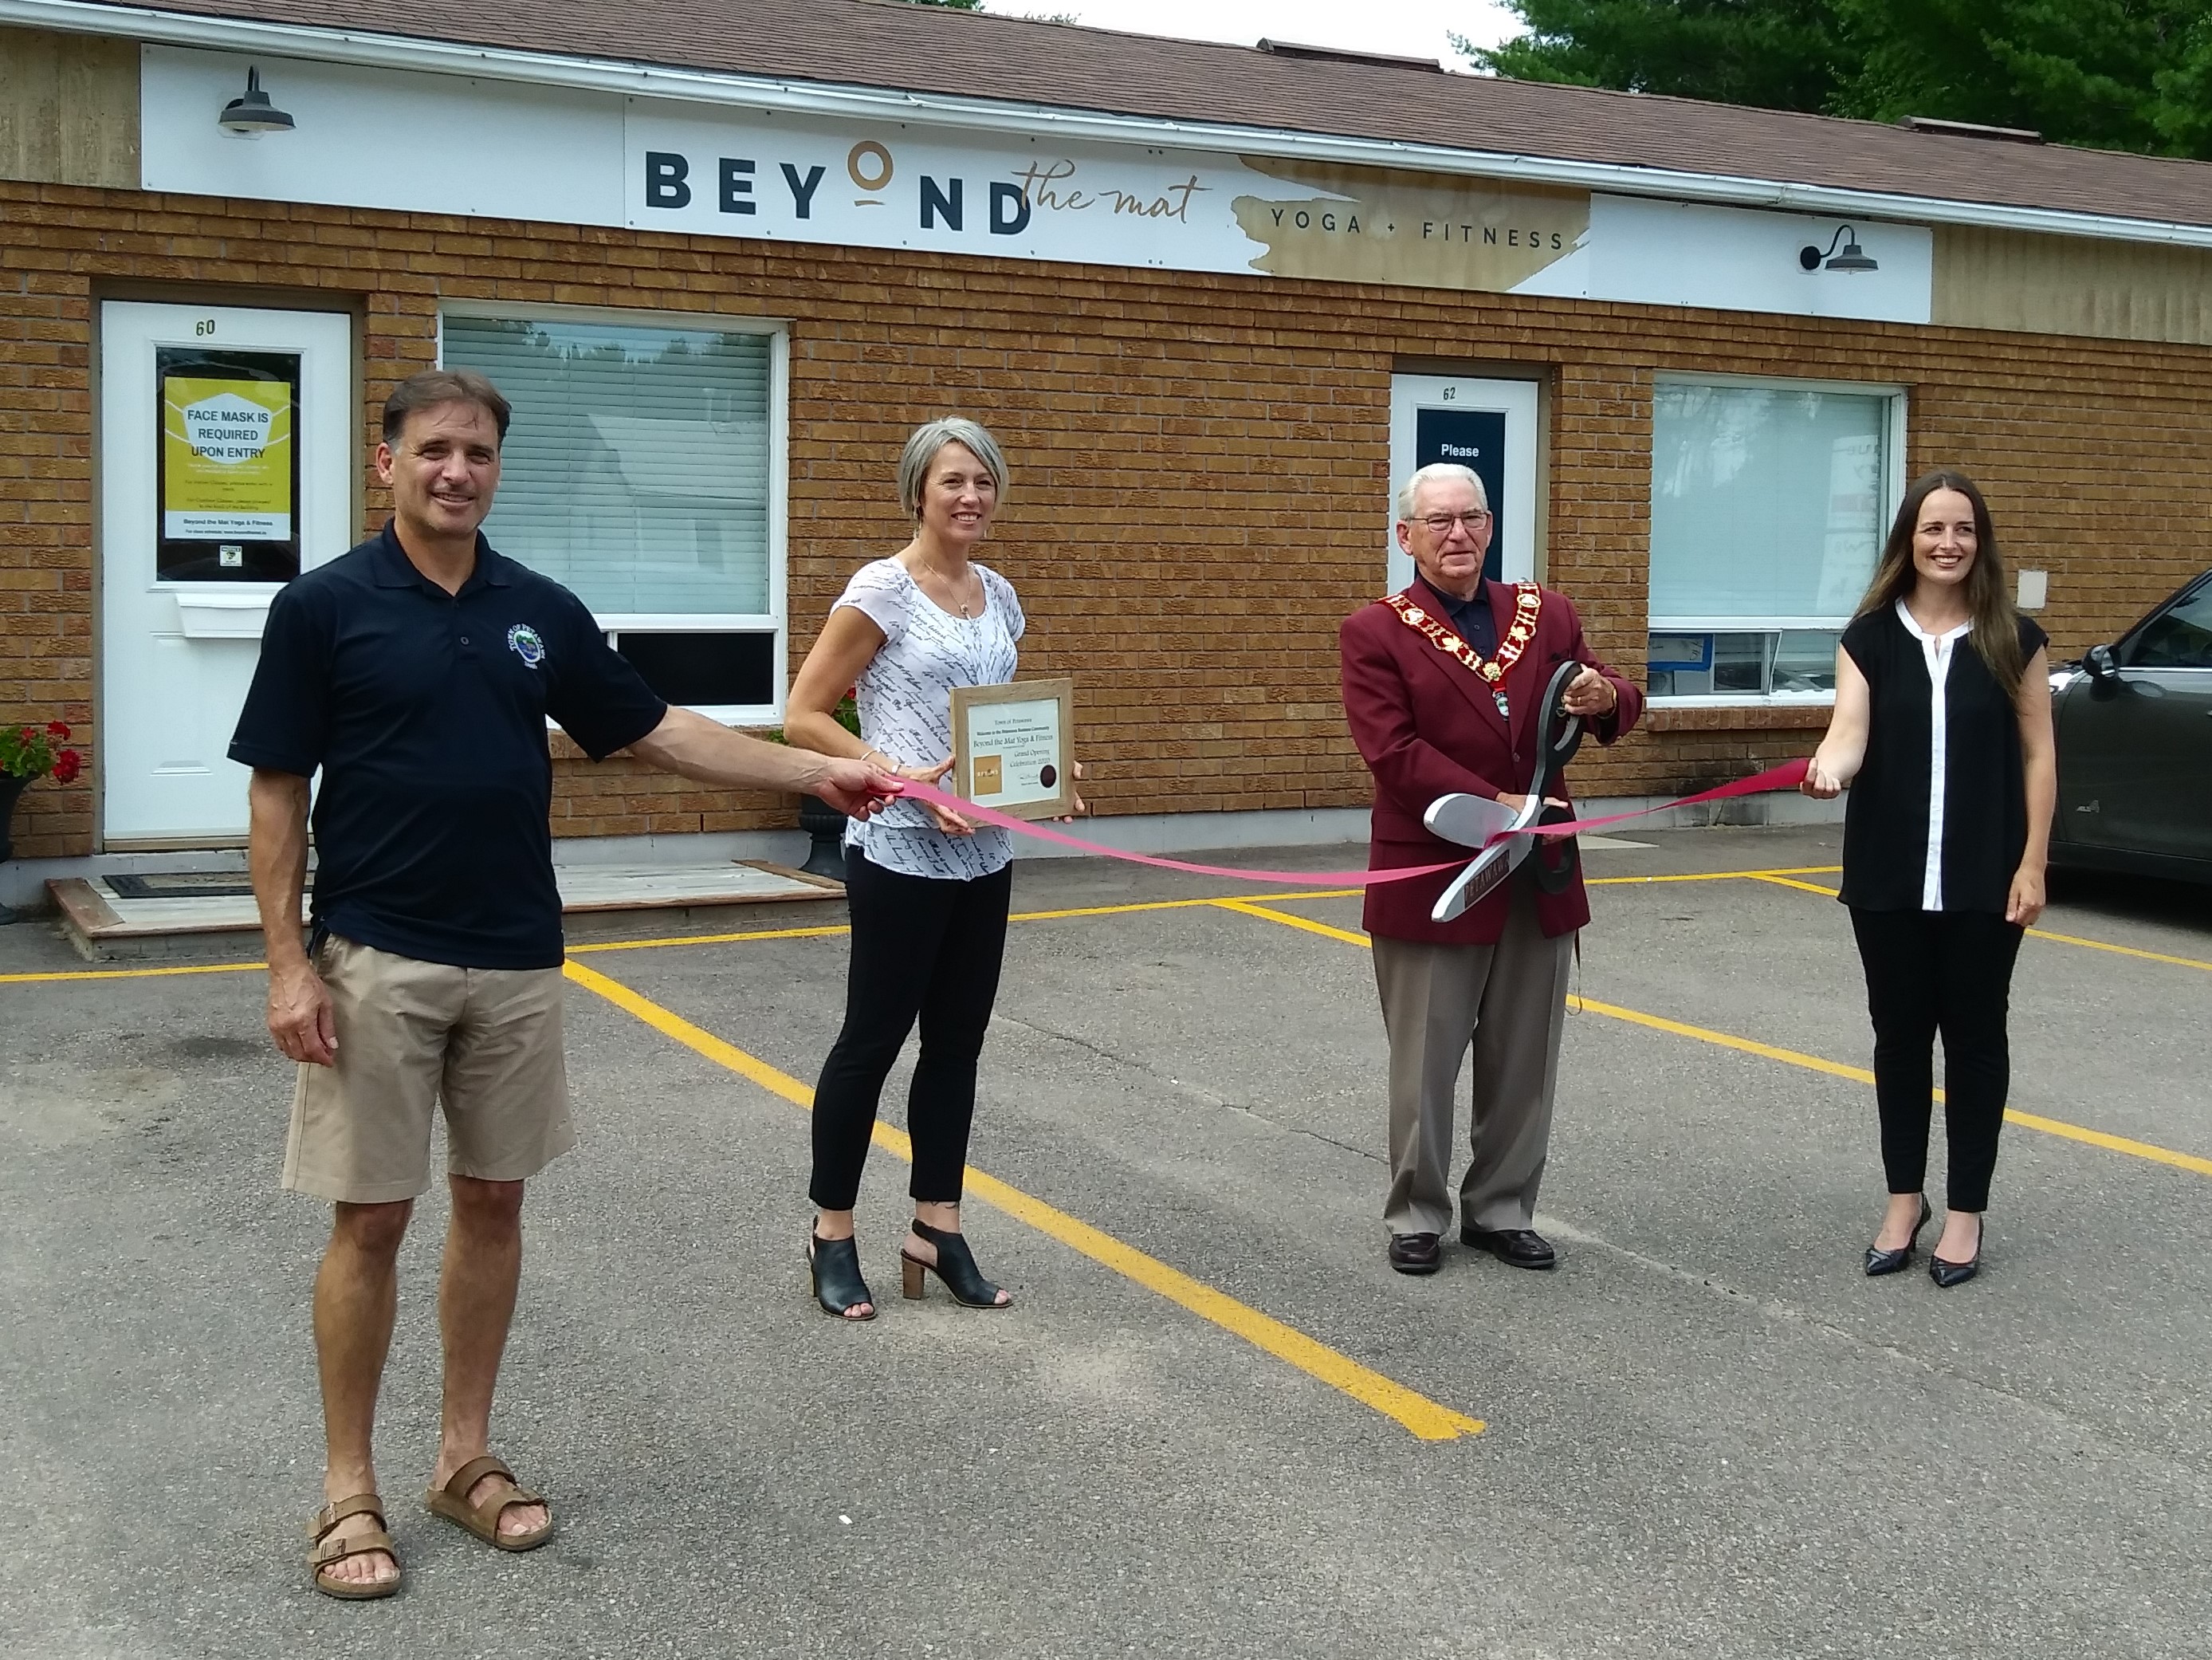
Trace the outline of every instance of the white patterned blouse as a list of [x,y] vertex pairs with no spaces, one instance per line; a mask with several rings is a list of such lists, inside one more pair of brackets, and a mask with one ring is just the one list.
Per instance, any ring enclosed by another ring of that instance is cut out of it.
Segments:
[[[872,561],[854,574],[832,610],[851,605],[881,629],[885,642],[855,683],[863,742],[905,767],[934,763],[951,754],[950,689],[955,685],[1000,685],[1013,679],[1025,620],[1012,584],[986,566],[974,565],[986,593],[982,616],[966,619],[945,611],[926,596],[910,574],[894,558]],[[918,877],[969,880],[997,872],[1012,860],[1011,834],[1002,830],[980,826],[972,837],[951,836],[939,830],[919,804],[894,801],[871,820],[848,822],[844,840],[882,868]]]

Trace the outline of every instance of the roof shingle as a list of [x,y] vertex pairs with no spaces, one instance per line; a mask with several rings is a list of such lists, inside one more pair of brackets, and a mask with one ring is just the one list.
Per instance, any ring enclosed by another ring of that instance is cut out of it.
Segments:
[[1899,126],[1468,75],[1118,33],[881,0],[629,0],[620,6],[580,5],[574,0],[472,0],[467,8],[392,0],[156,0],[163,12],[336,28],[637,64],[1052,106],[1144,118],[1215,123],[2031,209],[2212,227],[2212,163],[1911,131]]

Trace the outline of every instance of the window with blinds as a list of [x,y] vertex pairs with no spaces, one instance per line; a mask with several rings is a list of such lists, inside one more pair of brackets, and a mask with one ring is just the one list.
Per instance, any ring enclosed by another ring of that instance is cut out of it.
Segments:
[[570,587],[600,617],[668,616],[769,618],[772,613],[770,462],[771,337],[766,335],[608,323],[449,315],[445,319],[445,363],[485,373],[514,405],[513,424],[502,448],[502,480],[484,533],[503,552]]
[[1833,696],[1835,645],[1870,578],[1900,491],[1894,461],[1901,441],[1902,395],[1883,389],[1661,380],[1654,387],[1648,687],[1655,697],[1820,701]]
[[672,702],[739,719],[771,715],[781,704],[783,629],[776,456],[781,411],[775,337],[771,332],[580,319],[447,313],[443,320],[443,363],[486,374],[513,404],[498,494],[484,533],[501,551],[567,586],[582,599],[653,688]]

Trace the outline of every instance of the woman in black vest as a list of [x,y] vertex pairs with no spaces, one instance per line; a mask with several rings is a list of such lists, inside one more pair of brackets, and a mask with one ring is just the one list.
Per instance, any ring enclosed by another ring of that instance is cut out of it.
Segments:
[[1905,495],[1871,585],[1838,651],[1836,708],[1802,787],[1806,794],[1829,800],[1850,785],[1840,898],[1850,909],[1869,989],[1883,1158],[1891,1199],[1864,1266],[1869,1276],[1905,1268],[1931,1211],[1923,1191],[1932,1108],[1934,1037],[1942,1034],[1947,1089],[1948,1214],[1929,1269],[1945,1288],[1973,1278],[1979,1266],[1983,1221],[2009,1081],[2006,1018],[2011,975],[2023,931],[2041,914],[2057,770],[2045,632],[2014,611],[1985,501],[1966,476],[1944,470],[1919,479]]

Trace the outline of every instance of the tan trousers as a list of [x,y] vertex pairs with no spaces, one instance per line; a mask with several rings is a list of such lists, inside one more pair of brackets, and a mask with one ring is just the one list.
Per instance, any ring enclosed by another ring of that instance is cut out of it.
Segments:
[[1546,1161],[1574,934],[1546,939],[1536,921],[1532,885],[1517,875],[1508,925],[1496,946],[1443,945],[1375,937],[1374,964],[1390,1048],[1389,1083],[1390,1180],[1384,1219],[1392,1233],[1445,1233],[1451,1221],[1449,1180],[1456,1080],[1471,1042],[1474,1052],[1472,1157],[1460,1188],[1462,1223],[1483,1230],[1528,1229]]

